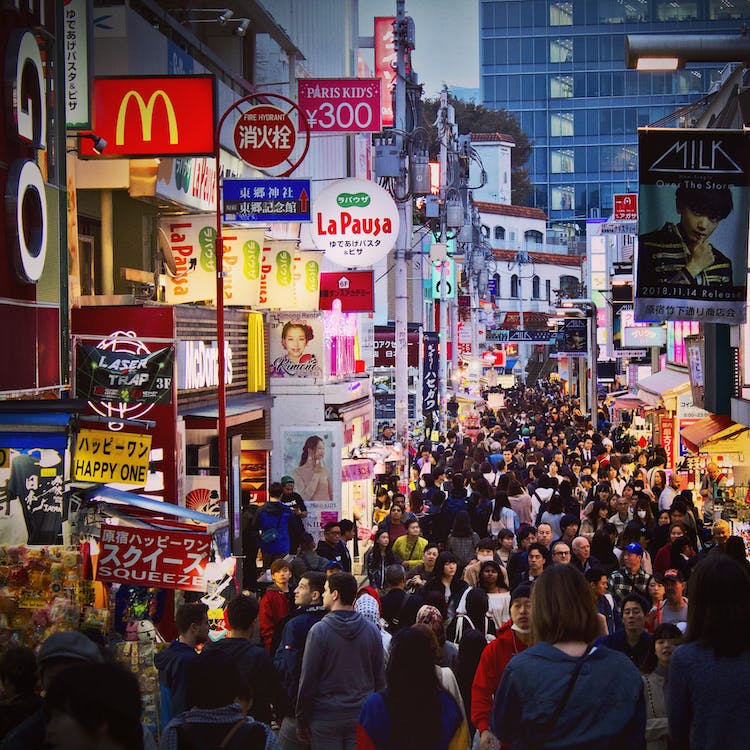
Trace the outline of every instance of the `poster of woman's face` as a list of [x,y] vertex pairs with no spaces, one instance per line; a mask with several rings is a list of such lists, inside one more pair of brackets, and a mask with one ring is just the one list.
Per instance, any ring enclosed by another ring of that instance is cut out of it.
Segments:
[[269,348],[271,365],[270,378],[314,378],[322,376],[324,356],[322,318],[318,315],[279,313],[271,316],[270,327]]

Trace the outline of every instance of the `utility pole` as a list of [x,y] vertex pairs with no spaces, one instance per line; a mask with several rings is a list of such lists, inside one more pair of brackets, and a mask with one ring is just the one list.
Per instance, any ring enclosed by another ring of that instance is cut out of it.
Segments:
[[411,248],[412,228],[412,206],[409,189],[408,159],[406,155],[407,109],[406,85],[408,45],[406,29],[405,0],[397,0],[397,14],[394,32],[394,37],[397,56],[397,71],[395,87],[394,118],[394,144],[398,149],[402,163],[399,176],[396,180],[396,197],[400,221],[400,227],[396,247],[394,293],[395,341],[395,429],[397,439],[404,448],[405,460],[400,470],[402,482],[408,482],[409,446],[408,397],[408,257]]
[[[439,359],[440,381],[440,433],[445,434],[447,427],[447,406],[448,364],[447,353],[448,331],[448,318],[447,301],[445,293],[448,281],[447,270],[448,261],[443,260],[441,264],[440,281],[440,290],[439,328],[440,336]],[[448,114],[448,89],[444,84],[440,97],[440,109],[438,115],[437,127],[440,144],[439,156],[440,174],[440,243],[447,243],[446,214],[448,144],[452,134]],[[455,353],[458,342],[453,338],[452,345]]]

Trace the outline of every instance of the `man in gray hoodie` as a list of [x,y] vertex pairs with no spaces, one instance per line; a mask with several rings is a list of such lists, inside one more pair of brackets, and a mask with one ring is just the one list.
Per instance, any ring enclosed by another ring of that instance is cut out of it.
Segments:
[[362,705],[369,695],[385,687],[383,650],[381,636],[375,625],[365,619],[353,606],[357,591],[357,581],[350,573],[333,573],[326,581],[322,603],[329,613],[310,629],[303,659],[296,711],[298,737],[302,740],[310,742],[312,750],[356,750],[356,725]]

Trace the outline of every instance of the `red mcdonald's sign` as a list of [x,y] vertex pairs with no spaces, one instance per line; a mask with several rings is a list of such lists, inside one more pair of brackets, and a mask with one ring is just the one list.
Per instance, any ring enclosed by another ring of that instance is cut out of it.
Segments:
[[[195,156],[213,155],[215,151],[215,78],[210,75],[193,76],[147,77],[118,77],[96,78],[93,85],[93,127],[95,134],[107,142],[101,157]],[[81,156],[100,156],[93,149],[93,141],[83,137],[80,146]]]

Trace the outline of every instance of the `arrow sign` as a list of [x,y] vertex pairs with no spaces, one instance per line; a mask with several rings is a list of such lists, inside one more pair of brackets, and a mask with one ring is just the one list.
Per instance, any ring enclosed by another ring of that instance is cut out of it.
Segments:
[[223,180],[222,193],[225,221],[240,222],[262,222],[287,221],[310,222],[310,180],[272,179],[261,179],[257,180]]

